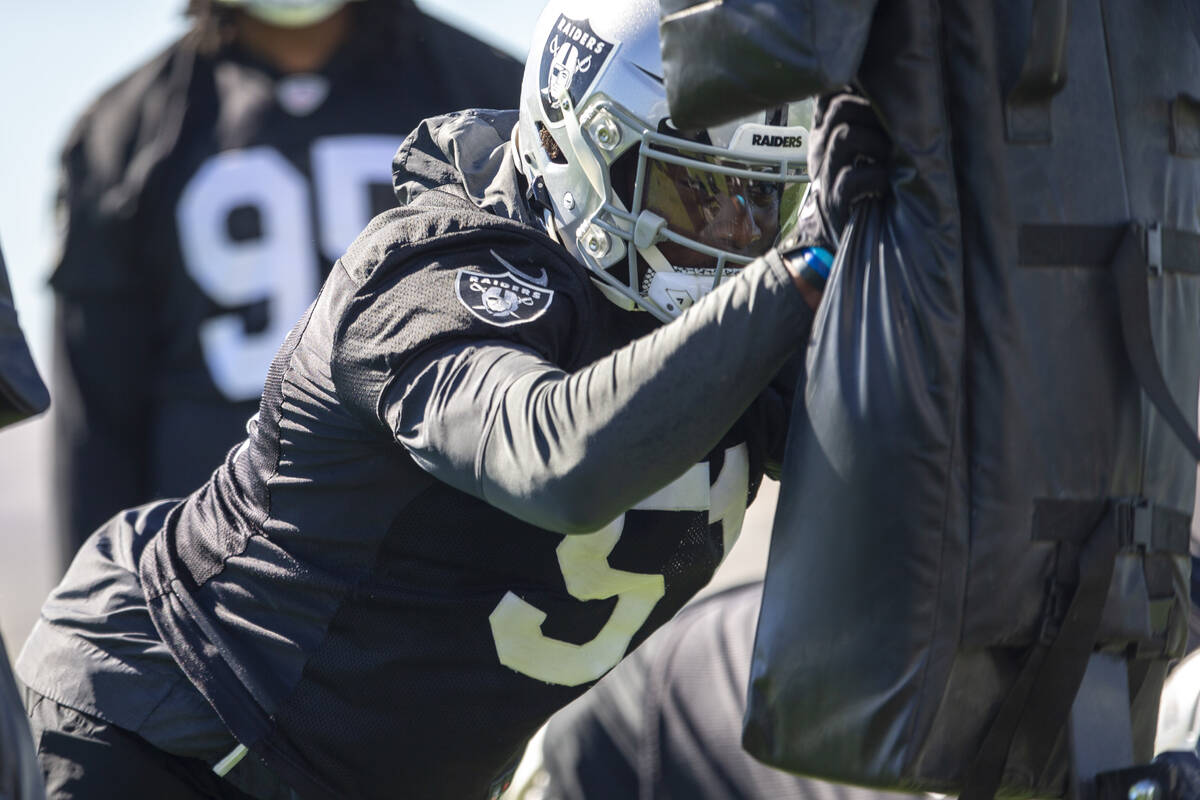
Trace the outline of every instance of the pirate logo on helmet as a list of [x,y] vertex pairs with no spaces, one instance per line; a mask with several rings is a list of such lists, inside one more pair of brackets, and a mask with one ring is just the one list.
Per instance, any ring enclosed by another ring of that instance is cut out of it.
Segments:
[[577,21],[560,15],[543,52],[541,63],[541,99],[547,119],[553,123],[562,120],[562,101],[569,97],[572,105],[578,102],[592,84],[613,50],[614,45],[595,34],[587,20]]

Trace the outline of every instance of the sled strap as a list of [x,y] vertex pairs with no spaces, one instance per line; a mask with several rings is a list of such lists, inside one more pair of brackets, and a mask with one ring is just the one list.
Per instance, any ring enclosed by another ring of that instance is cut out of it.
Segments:
[[1200,234],[1163,227],[1157,222],[1146,226],[1136,222],[1117,226],[1023,225],[1018,240],[1019,267],[1109,267],[1115,282],[1122,339],[1137,380],[1148,398],[1195,460],[1200,461],[1200,437],[1171,395],[1154,347],[1149,306],[1149,277],[1170,273],[1200,273]]
[[[1077,578],[1073,586],[1058,575],[1052,578],[1040,630],[1013,684],[988,729],[976,758],[967,769],[960,800],[992,800],[1001,784],[1005,763],[1018,732],[1024,732],[1030,741],[1030,752],[1048,753],[1064,727],[1094,648],[1121,540],[1133,536],[1124,526],[1153,525],[1140,519],[1138,507],[1130,508],[1127,501],[1116,500],[1108,502],[1041,501],[1046,513],[1034,519],[1034,538],[1060,541],[1060,546],[1073,550],[1078,547],[1078,560],[1060,557],[1059,564],[1078,563]],[[1141,506],[1141,513],[1149,513],[1149,506]],[[1097,510],[1103,515],[1096,522]]]
[[1005,111],[1006,137],[1008,141],[1021,144],[1045,144],[1051,141],[1050,105],[1053,98],[1065,85],[1067,77],[1066,68],[1066,54],[1069,17],[1069,0],[1034,0],[1029,41],[1020,75],[1006,99]]
[[[1154,348],[1150,322],[1148,280],[1148,261],[1139,247],[1135,228],[1131,226],[1122,240],[1112,264],[1112,271],[1115,278],[1123,339],[1127,353],[1143,391],[1194,458],[1200,462],[1200,438],[1171,395]],[[1160,254],[1150,253],[1151,260]]]
[[1106,225],[1024,224],[1018,230],[1018,265],[1027,268],[1084,267],[1110,268],[1123,238],[1132,228],[1144,251],[1149,272],[1155,275],[1163,273],[1200,273],[1200,234],[1162,226],[1158,224],[1123,223]]

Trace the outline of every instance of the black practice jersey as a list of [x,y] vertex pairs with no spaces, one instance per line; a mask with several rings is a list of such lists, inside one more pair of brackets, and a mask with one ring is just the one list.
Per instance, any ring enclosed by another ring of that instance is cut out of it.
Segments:
[[846,786],[793,775],[758,762],[742,747],[741,737],[756,625],[762,594],[761,581],[726,590],[691,604],[586,694],[553,717],[526,758],[539,760],[549,782],[544,789],[544,800],[613,800],[617,798],[666,798],[680,800],[916,800],[927,795],[901,794]]
[[[239,740],[305,796],[471,798],[494,796],[528,738],[550,714],[589,687],[705,584],[740,530],[742,516],[781,437],[786,400],[766,387],[808,331],[811,314],[778,258],[760,259],[669,326],[606,301],[580,265],[541,228],[527,203],[508,139],[516,112],[467,112],[424,123],[399,150],[394,179],[404,206],[378,216],[341,259],[274,359],[249,436],[199,490],[169,510],[138,556],[96,536],[51,601],[19,665],[36,689],[108,719],[123,714],[122,696],[140,688],[130,673],[150,674],[162,664],[159,644],[147,643],[145,614],[178,664]],[[88,583],[105,570],[139,580],[145,603],[129,598],[88,613]],[[83,661],[89,695],[72,698],[39,676]]]
[[320,73],[284,76],[232,46],[213,56],[200,55],[185,38],[105,93],[83,116],[66,146],[61,203],[63,243],[52,284],[57,294],[58,500],[64,534],[77,541],[121,507],[159,497],[183,495],[207,478],[226,450],[244,436],[245,422],[256,409],[266,370],[275,351],[313,298],[333,262],[377,212],[395,205],[390,173],[393,154],[405,135],[421,118],[470,105],[510,108],[518,99],[520,64],[458,31],[408,9],[407,37],[386,62],[346,46]]

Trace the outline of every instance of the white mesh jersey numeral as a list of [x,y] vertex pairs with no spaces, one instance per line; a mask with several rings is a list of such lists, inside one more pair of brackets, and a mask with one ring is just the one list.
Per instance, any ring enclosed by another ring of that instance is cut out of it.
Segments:
[[324,256],[331,261],[341,256],[370,220],[373,212],[369,187],[373,184],[392,185],[392,161],[401,141],[394,137],[359,135],[324,138],[314,142],[311,151],[311,161],[318,208],[320,243]]
[[[506,593],[489,617],[499,660],[506,666],[529,677],[556,684],[574,686],[596,680],[618,663],[666,590],[663,575],[629,572],[611,567],[607,560],[624,531],[626,514],[594,533],[565,536],[556,551],[567,591],[577,600],[618,599],[608,620],[594,639],[579,645],[548,637],[540,631],[547,614],[510,591]],[[727,449],[720,476],[710,485],[708,463],[697,464],[678,479],[636,505],[633,510],[708,511],[709,524],[721,523],[726,554],[737,538],[746,507],[748,487],[748,453],[744,444]]]
[[[199,334],[205,360],[216,388],[231,402],[253,399],[260,395],[264,377],[276,350],[316,294],[319,277],[318,256],[314,249],[313,195],[316,199],[321,252],[329,261],[339,256],[369,221],[371,212],[369,185],[390,180],[391,158],[401,139],[384,136],[345,136],[320,138],[312,143],[313,184],[275,148],[264,146],[222,152],[208,159],[189,179],[175,212],[184,267],[200,289],[220,305],[232,308],[258,303],[266,303],[266,325],[261,331],[247,332],[242,316],[234,310],[216,315],[201,323]],[[259,222],[256,236],[239,240],[232,238],[228,225],[231,213],[242,208],[254,210]]]

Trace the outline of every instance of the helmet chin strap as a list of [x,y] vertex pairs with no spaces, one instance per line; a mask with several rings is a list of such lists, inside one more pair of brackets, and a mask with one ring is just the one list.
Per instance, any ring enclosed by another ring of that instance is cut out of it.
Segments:
[[655,270],[645,293],[646,298],[672,317],[677,316],[699,300],[712,289],[711,277],[695,275],[677,271],[661,271]]
[[[656,245],[661,239],[660,231],[666,224],[664,219],[646,209],[639,216],[634,226],[633,242],[636,251],[653,273],[644,295],[639,285],[636,292],[673,319],[697,301],[711,289],[711,279],[677,270]],[[632,276],[637,274],[636,265],[631,258],[630,269]]]
[[645,261],[650,268],[656,273],[672,273],[676,270],[661,252],[656,245],[651,245],[647,247],[637,247],[636,251]]
[[609,300],[622,309],[631,310],[640,307],[664,323],[672,320],[711,290],[711,278],[676,271],[655,245],[636,249],[650,267],[653,275],[645,293],[640,292],[640,287],[632,287],[622,284],[598,263],[592,270],[592,282]]
[[[636,309],[638,305],[631,297],[608,284],[598,277],[593,276],[591,279],[593,283],[607,299],[623,310],[632,311]],[[653,314],[665,323],[669,319],[663,319],[658,313]],[[649,312],[654,313],[651,309],[645,309]]]

